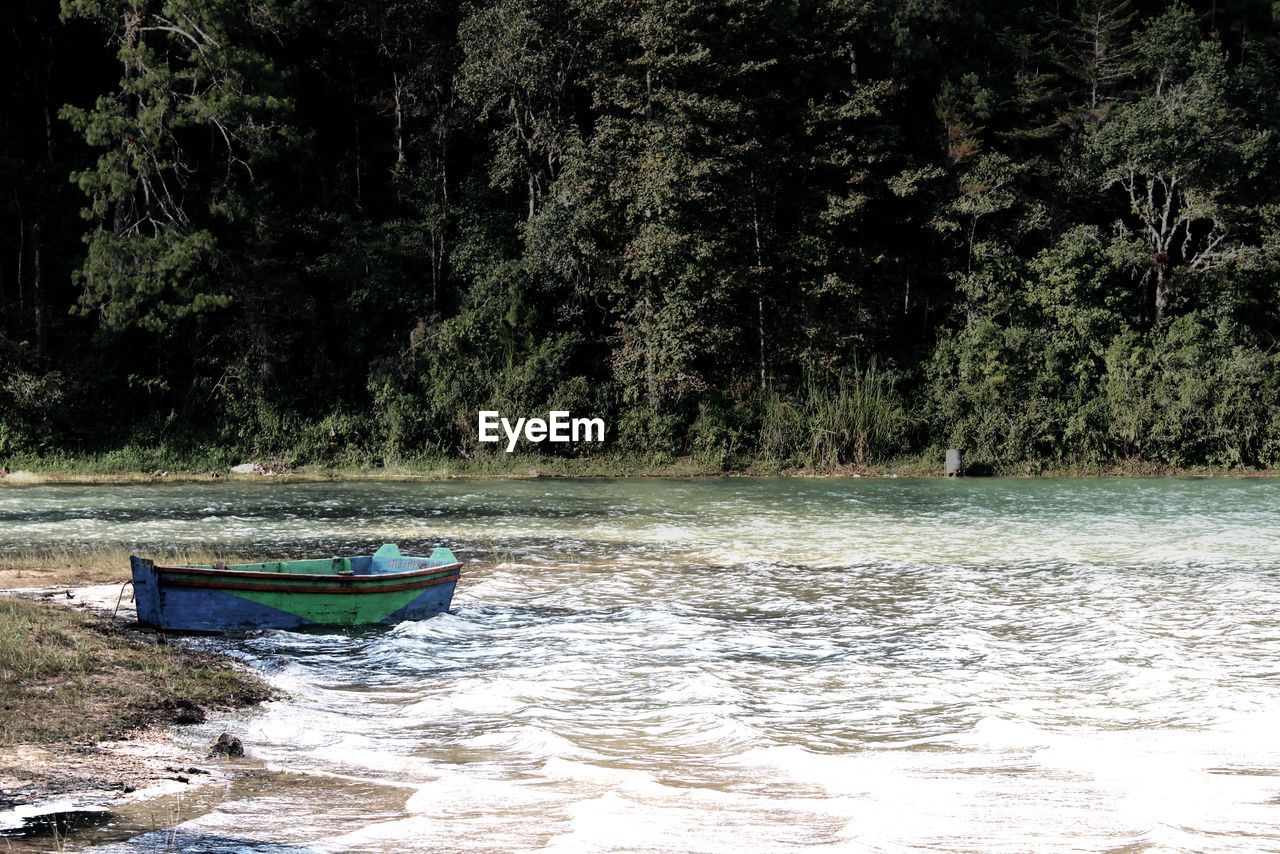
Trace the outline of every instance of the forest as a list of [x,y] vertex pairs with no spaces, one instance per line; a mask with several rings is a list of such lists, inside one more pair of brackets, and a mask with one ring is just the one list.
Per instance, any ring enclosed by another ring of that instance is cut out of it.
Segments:
[[711,469],[837,470],[953,446],[995,466],[1280,467],[1280,7],[1268,0],[473,0],[10,0],[0,68],[0,463],[119,453],[163,465],[221,465],[252,456],[300,464],[386,466],[413,460],[503,454],[476,441],[478,410],[528,415],[555,409],[607,421],[606,444],[559,446],[553,453],[701,459]]

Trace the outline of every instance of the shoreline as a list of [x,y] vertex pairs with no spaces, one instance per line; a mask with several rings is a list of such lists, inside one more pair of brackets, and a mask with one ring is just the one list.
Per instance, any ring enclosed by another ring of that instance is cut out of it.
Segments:
[[[624,457],[596,459],[527,456],[503,458],[433,460],[383,466],[280,465],[264,463],[262,472],[206,471],[182,468],[148,471],[128,469],[100,470],[88,463],[78,467],[73,462],[44,467],[32,460],[0,477],[0,488],[49,485],[119,485],[173,483],[265,483],[400,482],[410,483],[477,482],[549,479],[611,479],[634,478],[679,479],[746,478],[847,479],[872,478],[945,478],[941,456],[921,455],[866,465],[849,465],[827,470],[750,463],[737,468],[716,467],[691,457],[646,460]],[[1222,478],[1263,478],[1280,476],[1280,470],[1200,465],[1180,466],[1133,462],[1106,465],[1021,463],[997,465],[971,460],[965,478],[1149,478],[1172,477]]]
[[124,810],[170,798],[185,798],[195,791],[231,782],[240,769],[179,744],[169,727],[148,727],[121,739],[86,745],[17,745],[0,749],[0,837],[14,844],[32,843],[58,835],[65,839],[69,833],[88,828]]
[[214,756],[176,737],[183,726],[239,715],[278,695],[252,668],[229,656],[187,649],[132,622],[133,607],[126,599],[113,617],[119,583],[0,590],[0,640],[5,646],[0,685],[4,694],[0,720],[0,836],[19,844],[60,838],[69,832],[103,823],[119,808],[185,794],[212,784],[229,782],[237,773],[237,760]]

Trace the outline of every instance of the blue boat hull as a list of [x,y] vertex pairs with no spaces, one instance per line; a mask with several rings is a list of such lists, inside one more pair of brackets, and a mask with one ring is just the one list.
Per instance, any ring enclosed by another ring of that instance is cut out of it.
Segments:
[[393,557],[353,559],[362,572],[328,575],[229,570],[222,567],[166,567],[138,557],[130,558],[139,623],[163,629],[202,632],[246,632],[267,629],[299,629],[311,626],[349,626],[387,624],[428,618],[449,609],[461,569],[451,553],[442,549],[430,558]]

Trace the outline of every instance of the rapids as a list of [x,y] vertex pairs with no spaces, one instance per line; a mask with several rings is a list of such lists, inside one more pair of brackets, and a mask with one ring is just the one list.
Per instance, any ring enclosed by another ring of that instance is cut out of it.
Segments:
[[381,630],[190,640],[246,658],[291,696],[258,711],[185,731],[195,745],[229,725],[249,749],[252,771],[172,821],[84,831],[73,844],[151,851],[160,841],[191,851],[742,851],[1237,849],[1280,848],[1280,481],[1263,479],[998,480],[625,479],[421,484],[367,483],[42,487],[0,489],[0,552],[51,546],[220,547],[266,556],[319,556],[396,541],[407,554],[447,544],[466,562],[451,614]]

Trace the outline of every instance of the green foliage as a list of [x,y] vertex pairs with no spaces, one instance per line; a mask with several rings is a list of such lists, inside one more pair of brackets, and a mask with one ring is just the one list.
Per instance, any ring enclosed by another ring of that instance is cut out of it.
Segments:
[[687,455],[709,470],[861,467],[946,444],[991,463],[1276,465],[1276,341],[1280,339],[1280,66],[1275,16],[1255,4],[1113,0],[983,4],[852,2],[534,0],[61,0],[16,0],[0,99],[0,300],[0,455],[161,469],[185,454],[211,468],[253,456],[332,466],[396,465],[451,456],[480,471],[501,470],[505,454],[475,440],[479,409],[530,416],[555,408],[606,419],[609,447],[549,448],[547,459],[612,452],[653,467]]
[[1230,323],[1215,323],[1197,312],[1175,319],[1167,328],[1155,331],[1145,341],[1132,332],[1115,338],[1106,355],[1108,368],[1105,387],[1110,437],[1121,453],[1140,459],[1179,465],[1201,462],[1225,466],[1275,466],[1280,458],[1280,359],[1241,338],[1241,330]]
[[58,410],[64,399],[65,377],[58,371],[34,372],[14,366],[0,376],[0,399],[3,403],[0,409],[0,454],[10,454],[22,451],[36,451],[48,448],[54,439],[51,427],[56,421]]
[[933,356],[930,375],[935,424],[946,425],[937,437],[949,446],[968,448],[975,459],[1002,463],[1079,458],[1095,464],[1107,456],[1097,389],[1103,375],[1107,342],[1126,329],[1135,300],[1117,287],[1135,261],[1133,246],[1125,239],[1104,239],[1095,228],[1078,227],[1038,254],[1025,269],[1006,256],[983,263],[979,271],[966,277],[964,287],[975,314],[960,330],[943,338]]
[[1075,362],[1067,341],[1047,330],[1023,326],[1004,327],[989,319],[966,327],[962,332],[943,339],[935,352],[931,380],[935,423],[946,426],[936,436],[948,446],[965,448],[976,461],[1007,463],[1028,460],[1048,460],[1059,462],[1072,457],[1094,458],[1100,453],[1096,409],[1090,400],[1071,396],[1073,373],[1088,367]]

